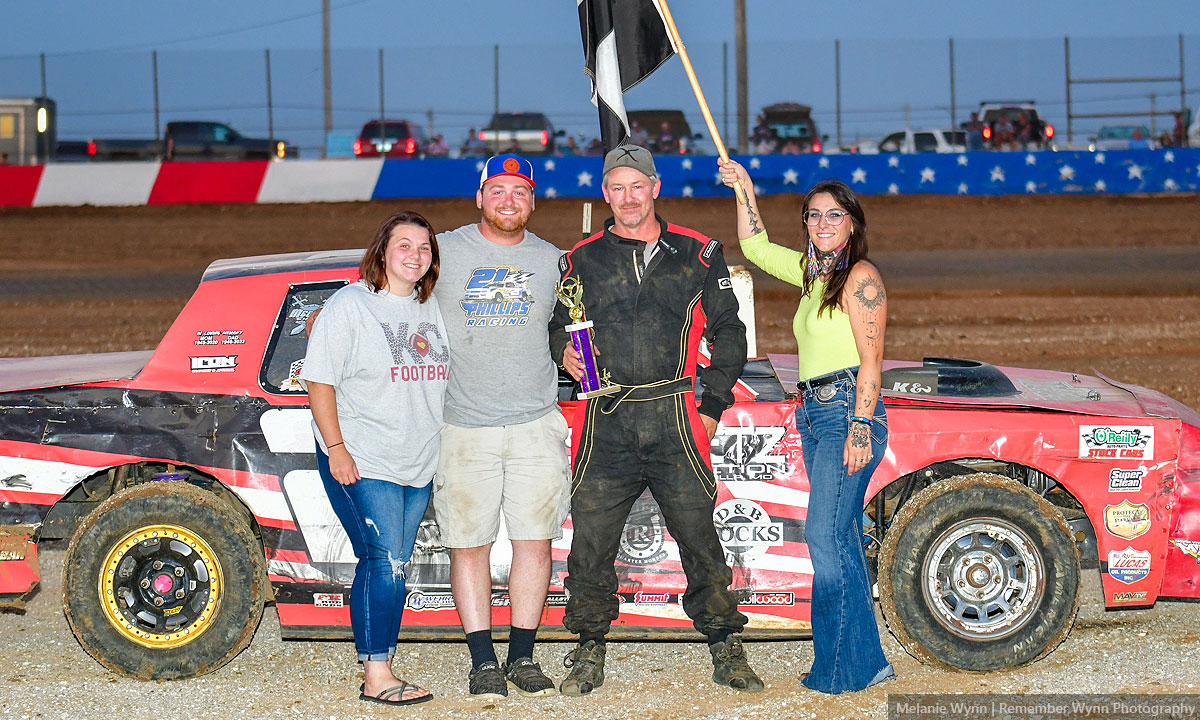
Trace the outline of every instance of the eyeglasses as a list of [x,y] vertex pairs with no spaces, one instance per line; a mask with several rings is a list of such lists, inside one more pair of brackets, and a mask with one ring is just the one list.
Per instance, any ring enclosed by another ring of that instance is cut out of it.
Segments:
[[839,226],[849,214],[843,210],[833,209],[823,213],[817,210],[809,210],[804,217],[806,225],[811,227],[819,225],[822,215],[830,226]]

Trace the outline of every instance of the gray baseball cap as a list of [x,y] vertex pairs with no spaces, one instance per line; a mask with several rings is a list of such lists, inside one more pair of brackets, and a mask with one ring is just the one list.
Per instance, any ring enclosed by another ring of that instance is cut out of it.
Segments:
[[651,179],[657,179],[657,174],[652,154],[646,148],[636,145],[624,144],[616,147],[605,155],[603,167],[603,175],[607,175],[612,170],[619,167],[629,167],[639,171]]

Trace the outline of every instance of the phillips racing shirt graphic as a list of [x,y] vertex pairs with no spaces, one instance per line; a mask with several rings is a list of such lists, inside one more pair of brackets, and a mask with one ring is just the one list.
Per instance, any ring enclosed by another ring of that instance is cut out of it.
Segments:
[[489,326],[526,325],[534,299],[528,283],[535,273],[508,266],[476,268],[467,282],[460,305],[465,313],[467,327]]

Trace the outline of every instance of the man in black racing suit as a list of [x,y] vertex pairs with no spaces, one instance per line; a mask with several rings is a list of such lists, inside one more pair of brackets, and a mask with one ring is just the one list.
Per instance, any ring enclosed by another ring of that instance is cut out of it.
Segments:
[[[596,361],[619,387],[617,393],[585,399],[573,425],[572,536],[566,585],[570,594],[563,625],[579,637],[579,644],[566,658],[570,672],[560,688],[565,695],[585,695],[602,684],[606,634],[619,613],[618,582],[614,566],[625,522],[636,500],[648,486],[677,545],[687,584],[682,606],[698,630],[707,637],[713,657],[715,683],[741,690],[761,690],[763,685],[746,660],[739,633],[747,622],[729,588],[733,579],[712,521],[716,491],[708,447],[722,413],[733,404],[732,389],[746,360],[746,328],[737,316],[738,306],[720,244],[692,230],[667,223],[653,212],[660,185],[651,153],[640,146],[620,145],[605,156],[602,191],[613,212],[603,231],[584,240],[559,261],[563,279],[576,278],[582,283],[586,319],[594,323],[592,344],[602,352]],[[566,306],[559,303],[550,325],[551,351],[573,377],[580,379],[582,363],[564,327],[572,323]],[[704,391],[698,408],[693,398],[697,357],[702,336],[708,340],[712,361],[701,377]]]

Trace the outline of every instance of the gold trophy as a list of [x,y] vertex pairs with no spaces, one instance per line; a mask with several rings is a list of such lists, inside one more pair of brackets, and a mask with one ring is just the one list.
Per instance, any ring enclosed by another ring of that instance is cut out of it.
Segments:
[[559,301],[568,308],[568,313],[572,323],[564,328],[570,334],[573,346],[579,355],[583,366],[583,373],[580,380],[582,391],[578,393],[578,398],[583,399],[610,394],[618,391],[620,387],[611,383],[608,370],[598,370],[591,338],[591,330],[593,323],[584,319],[583,288],[582,282],[576,277],[570,277],[556,284],[555,293]]

